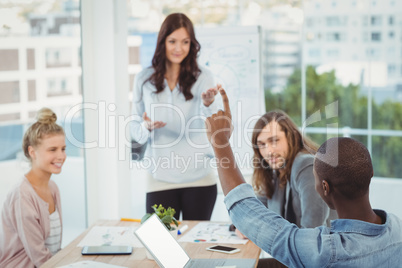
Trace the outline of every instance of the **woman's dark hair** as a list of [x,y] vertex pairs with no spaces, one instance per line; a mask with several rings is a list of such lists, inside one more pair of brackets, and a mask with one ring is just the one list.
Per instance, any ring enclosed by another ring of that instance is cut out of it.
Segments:
[[279,124],[280,128],[285,134],[288,144],[289,150],[287,154],[286,165],[284,168],[285,172],[279,177],[279,183],[280,187],[285,187],[290,178],[291,171],[294,160],[299,152],[308,153],[315,153],[317,150],[317,145],[311,141],[308,137],[303,137],[297,126],[286,113],[280,110],[275,110],[266,113],[257,121],[253,131],[252,140],[254,155],[253,166],[254,164],[253,180],[252,178],[254,190],[260,195],[264,195],[271,199],[275,190],[274,184],[272,182],[274,170],[268,167],[268,163],[266,162],[261,154],[257,145],[257,140],[259,135],[266,126],[273,121],[277,122]]
[[165,87],[164,78],[166,71],[166,49],[165,42],[167,37],[176,30],[184,27],[189,35],[191,40],[190,45],[190,50],[188,55],[181,63],[180,71],[178,79],[179,89],[184,95],[186,100],[190,100],[194,97],[191,92],[191,88],[196,81],[201,71],[198,67],[197,62],[197,57],[200,50],[200,45],[195,36],[193,25],[189,18],[185,15],[181,13],[173,13],[166,17],[159,32],[158,36],[156,49],[152,61],[152,67],[154,68],[154,72],[144,83],[144,84],[149,81],[156,87],[156,94],[157,94],[163,91]]

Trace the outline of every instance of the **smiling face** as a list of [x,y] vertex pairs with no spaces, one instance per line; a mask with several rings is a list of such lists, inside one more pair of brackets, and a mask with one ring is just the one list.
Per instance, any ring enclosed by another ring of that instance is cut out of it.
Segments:
[[273,169],[282,169],[285,165],[289,150],[288,142],[284,131],[282,131],[281,127],[276,121],[272,121],[265,126],[257,138],[257,143],[258,149],[261,155],[264,159],[269,165]]
[[48,135],[42,138],[40,143],[36,147],[29,146],[28,150],[31,157],[32,163],[32,169],[37,169],[44,173],[51,174],[58,174],[61,172],[62,166],[66,158],[66,154],[65,150],[66,146],[65,141],[65,136],[62,134],[57,134],[55,135]]
[[165,41],[166,53],[166,55],[168,63],[175,64],[179,64],[186,58],[189,53],[190,49],[191,39],[187,31],[184,27],[181,27],[173,32],[169,35],[167,37]]

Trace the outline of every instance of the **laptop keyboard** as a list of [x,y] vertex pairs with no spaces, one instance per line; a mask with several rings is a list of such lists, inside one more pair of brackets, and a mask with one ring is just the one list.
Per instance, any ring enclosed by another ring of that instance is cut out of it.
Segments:
[[190,261],[189,265],[186,266],[186,268],[209,268],[217,266],[223,266],[225,263],[225,259],[196,259]]

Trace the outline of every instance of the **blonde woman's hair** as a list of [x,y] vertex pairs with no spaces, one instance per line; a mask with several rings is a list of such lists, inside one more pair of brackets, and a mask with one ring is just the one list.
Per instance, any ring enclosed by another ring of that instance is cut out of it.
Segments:
[[65,135],[63,128],[56,123],[57,117],[55,113],[51,109],[47,108],[43,108],[39,110],[36,117],[37,121],[32,125],[27,130],[24,135],[22,147],[25,155],[30,161],[31,159],[28,148],[30,146],[34,147],[40,144],[41,140],[48,135],[55,135],[60,134]]

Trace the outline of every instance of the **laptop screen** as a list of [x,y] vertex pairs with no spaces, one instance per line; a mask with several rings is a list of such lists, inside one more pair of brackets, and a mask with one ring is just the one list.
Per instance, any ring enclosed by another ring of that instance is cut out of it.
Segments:
[[154,214],[134,232],[139,239],[144,245],[148,250],[163,267],[168,268],[180,268],[185,266],[190,259],[186,253],[176,240],[172,236],[164,225],[160,220],[156,214]]

